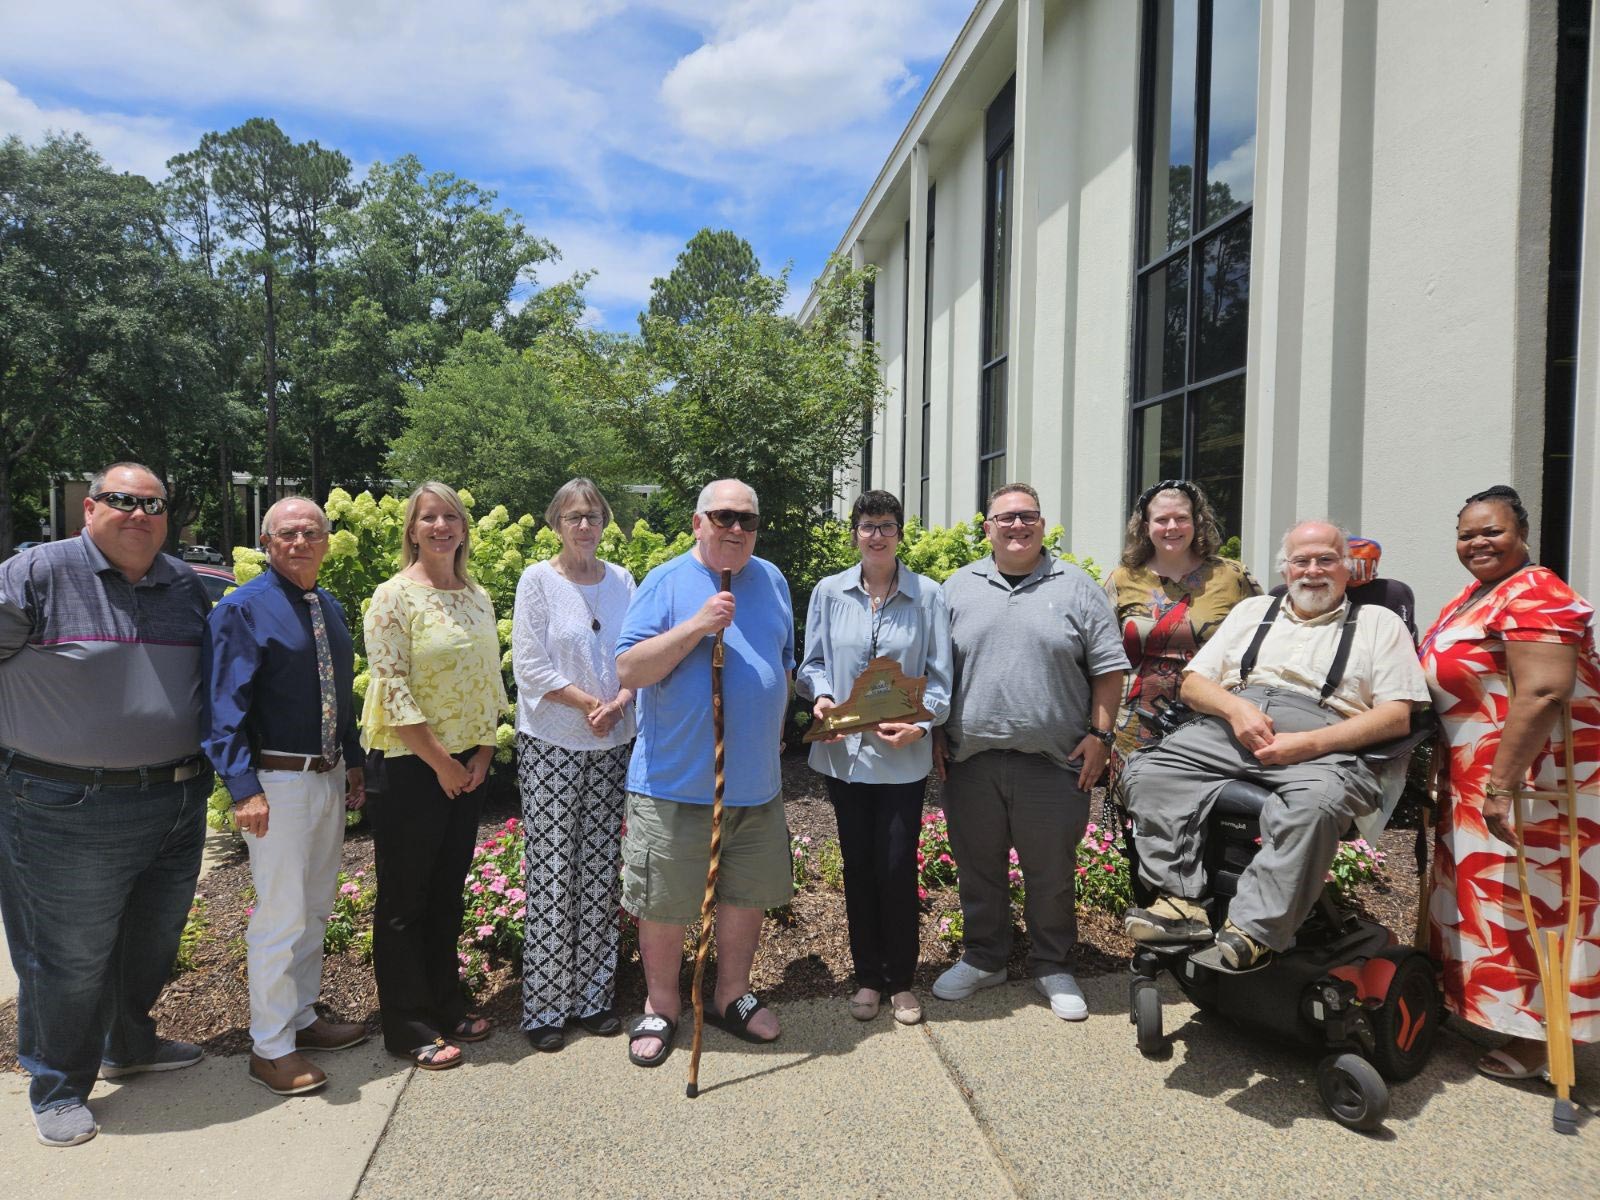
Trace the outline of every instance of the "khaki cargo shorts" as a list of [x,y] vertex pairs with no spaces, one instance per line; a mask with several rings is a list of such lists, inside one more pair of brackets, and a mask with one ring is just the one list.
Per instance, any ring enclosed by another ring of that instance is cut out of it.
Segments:
[[[630,792],[627,796],[623,842],[622,906],[635,917],[665,924],[691,924],[698,919],[704,895],[709,856],[712,805],[674,802]],[[793,893],[791,854],[782,798],[777,798],[758,806],[725,806],[722,819],[722,841],[716,897],[718,904],[761,910],[787,905]]]

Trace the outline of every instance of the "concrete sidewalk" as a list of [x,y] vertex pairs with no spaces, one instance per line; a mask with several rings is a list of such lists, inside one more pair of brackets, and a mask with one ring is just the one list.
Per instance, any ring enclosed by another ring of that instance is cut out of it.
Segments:
[[1591,1197],[1600,1178],[1600,1052],[1579,1051],[1580,1099],[1587,1109],[1577,1138],[1551,1133],[1548,1088],[1490,1082],[1471,1069],[1479,1048],[1451,1032],[1422,1076],[1396,1088],[1387,1129],[1373,1136],[1348,1132],[1326,1116],[1315,1093],[1314,1062],[1244,1036],[1165,991],[1172,1056],[1148,1061],[1136,1052],[1120,975],[1084,980],[1093,1016],[1073,1026],[1054,1019],[1027,981],[1016,981],[956,1006],[927,999],[928,1024],[902,1029],[884,1015],[864,1025],[847,1018],[842,998],[783,1005],[784,1038],[774,1047],[752,1047],[708,1027],[699,1100],[684,1098],[689,1029],[663,1068],[646,1072],[627,1063],[623,1041],[576,1034],[560,1054],[534,1054],[513,1030],[466,1049],[471,1062],[455,1072],[418,1073],[372,1044],[322,1059],[333,1079],[325,1095],[279,1100],[247,1081],[242,1056],[96,1090],[92,1103],[104,1132],[85,1147],[51,1151],[34,1143],[22,1076],[0,1078],[0,1155],[9,1194],[94,1197],[386,1198],[449,1196],[915,1196],[968,1197],[1324,1195],[1370,1191],[1394,1198],[1452,1195]]

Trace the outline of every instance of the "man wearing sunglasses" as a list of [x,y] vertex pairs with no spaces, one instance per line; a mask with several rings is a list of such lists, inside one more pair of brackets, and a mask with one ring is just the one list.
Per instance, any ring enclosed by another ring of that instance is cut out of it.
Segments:
[[321,507],[305,497],[284,497],[270,507],[262,520],[261,540],[271,568],[223,598],[210,615],[203,658],[206,683],[205,749],[234,802],[234,819],[247,845],[256,900],[246,936],[252,1046],[248,1077],[280,1096],[319,1090],[328,1076],[301,1051],[333,1051],[356,1045],[368,1037],[364,1025],[331,1021],[313,1008],[320,992],[323,936],[337,884],[347,809],[364,803],[363,757],[352,695],[353,645],[341,606],[316,580],[328,548],[329,524]]
[[946,783],[946,813],[958,874],[964,926],[964,955],[932,985],[935,997],[958,1001],[1005,980],[1011,940],[1009,850],[1015,847],[1026,883],[1024,915],[1030,940],[1029,969],[1037,988],[1063,1020],[1084,1020],[1088,1008],[1067,963],[1077,935],[1074,899],[1077,846],[1087,827],[1090,791],[1107,762],[1127,661],[1113,609],[1104,593],[1086,572],[1043,549],[1045,524],[1037,491],[1017,482],[991,494],[984,525],[993,553],[951,575],[944,585],[951,621],[955,674],[949,719],[935,731],[934,761]]
[[200,752],[201,642],[210,600],[190,567],[161,552],[167,535],[167,493],[157,476],[140,464],[117,463],[95,474],[86,503],[84,536],[50,543],[0,565],[0,908],[18,977],[18,1059],[31,1075],[30,1098],[41,1143],[69,1147],[91,1139],[99,1129],[86,1103],[95,1080],[188,1067],[201,1059],[200,1047],[158,1038],[150,1011],[170,972],[200,869],[211,768]]
[[[715,633],[724,635],[725,792],[716,925],[718,974],[706,1018],[746,1041],[770,1042],[780,1035],[776,1017],[750,989],[750,973],[765,909],[785,905],[792,895],[792,866],[780,787],[780,740],[795,660],[793,616],[788,583],[773,564],[753,556],[760,519],[756,494],[740,480],[719,480],[702,489],[693,518],[694,550],[650,571],[634,595],[616,646],[620,685],[638,692],[639,730],[630,764],[623,845],[623,906],[639,919],[640,952],[648,990],[646,1013],[629,1027],[629,1057],[638,1066],[656,1066],[668,1055],[682,1008],[679,980],[685,928],[698,917],[705,888],[714,793],[711,658]],[[722,570],[732,571],[731,591],[720,590]]]

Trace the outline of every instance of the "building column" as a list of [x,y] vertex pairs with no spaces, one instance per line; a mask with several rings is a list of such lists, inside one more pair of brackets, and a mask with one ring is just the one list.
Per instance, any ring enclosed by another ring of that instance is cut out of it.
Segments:
[[1574,442],[1572,467],[1573,481],[1569,583],[1591,603],[1600,597],[1600,193],[1600,93],[1600,3],[1596,4],[1591,28],[1582,225],[1582,256],[1580,260]]
[[899,495],[907,510],[913,512],[921,473],[921,406],[926,368],[925,319],[927,296],[926,264],[928,168],[928,146],[919,140],[912,148],[910,159],[909,229],[907,255],[909,276],[907,297],[905,394],[901,398],[901,474]]
[[[1007,479],[1031,481],[1033,468],[1031,449],[1034,427],[1033,388],[1038,246],[1038,220],[1036,154],[1045,129],[1042,109],[1044,0],[1018,0],[1012,167],[1011,257],[1007,359],[1008,383],[1006,441]],[[1062,495],[1056,519],[1071,527],[1070,496]],[[1061,426],[1070,425],[1070,414],[1062,413]]]

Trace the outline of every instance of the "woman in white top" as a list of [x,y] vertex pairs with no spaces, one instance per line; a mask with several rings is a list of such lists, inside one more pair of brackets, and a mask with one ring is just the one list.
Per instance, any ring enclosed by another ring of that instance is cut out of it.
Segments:
[[553,1052],[563,1047],[565,1023],[574,1018],[593,1033],[610,1037],[622,1029],[612,1005],[618,947],[618,861],[630,745],[636,733],[632,691],[618,686],[614,646],[635,586],[627,570],[597,560],[598,542],[611,517],[610,507],[593,482],[578,477],[559,488],[544,517],[563,542],[557,557],[528,567],[518,583],[513,622],[513,666],[517,690],[517,764],[525,827],[526,918],[523,963],[523,1028],[534,1048]]

